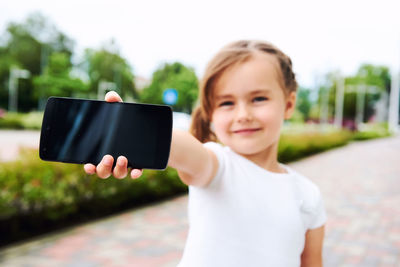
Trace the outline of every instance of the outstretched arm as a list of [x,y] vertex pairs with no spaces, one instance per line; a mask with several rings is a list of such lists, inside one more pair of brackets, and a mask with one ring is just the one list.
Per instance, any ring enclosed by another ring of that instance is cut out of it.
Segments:
[[193,136],[188,132],[177,130],[173,131],[169,164],[170,166],[178,170],[179,175],[182,181],[187,185],[202,186],[208,185],[215,175],[218,167],[218,162],[214,153],[210,150],[206,148]]

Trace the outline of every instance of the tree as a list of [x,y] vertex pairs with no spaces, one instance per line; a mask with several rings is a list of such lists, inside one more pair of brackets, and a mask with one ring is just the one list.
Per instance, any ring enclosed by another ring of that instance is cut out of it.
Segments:
[[[72,65],[69,59],[69,55],[65,53],[61,52],[51,54],[48,66],[46,67],[43,75],[37,76],[34,79],[35,97],[41,99],[46,98],[50,96],[73,96],[75,93],[87,91],[87,86],[79,79],[70,77],[70,73]],[[43,105],[40,107],[43,108]]]
[[0,47],[0,108],[7,108],[8,102],[8,83],[10,67],[14,61],[13,60],[8,54],[6,48],[4,47]]
[[132,97],[136,98],[137,96],[134,83],[134,77],[131,68],[125,59],[121,56],[119,54],[118,50],[110,47],[104,47],[100,50],[86,49],[85,56],[87,64],[86,68],[91,82],[90,85],[90,91],[93,93],[97,93],[99,82],[103,81],[114,82],[120,95],[124,98],[127,97]]
[[[64,34],[57,30],[55,26],[51,23],[41,13],[33,13],[27,17],[25,21],[21,23],[12,22],[8,24],[5,34],[1,38],[3,45],[0,49],[0,105],[6,108],[8,96],[8,88],[7,81],[10,74],[9,72],[11,67],[15,67],[29,70],[32,78],[43,73],[49,58],[52,53],[59,52],[66,54],[69,62],[71,58],[74,42]],[[19,109],[23,111],[27,111],[37,107],[37,95],[34,91],[34,87],[31,79],[27,80],[21,80],[18,87],[19,97]]]
[[[375,112],[375,105],[380,98],[381,98],[382,94],[389,93],[390,89],[390,85],[391,81],[390,74],[388,67],[384,66],[377,66],[370,64],[362,64],[355,75],[346,78],[346,85],[355,86],[365,86],[368,90],[368,88],[375,89],[374,91],[367,90],[365,93],[365,104],[363,112],[363,119],[368,120]],[[356,104],[357,99],[356,92],[352,92],[350,93],[346,93],[345,98],[348,97],[354,103],[352,107],[347,106],[347,111],[344,116],[351,114],[350,116],[355,113],[355,108],[353,108]]]
[[310,90],[305,88],[302,88],[300,87],[297,94],[297,101],[296,105],[298,110],[302,114],[305,121],[309,119],[310,112],[312,103],[311,104],[310,95]]
[[[385,66],[378,66],[370,64],[364,64],[360,66],[355,75],[351,76],[345,77],[345,91],[343,107],[343,118],[349,120],[354,120],[356,115],[357,96],[357,92],[361,87],[374,89],[374,91],[368,90],[365,93],[365,104],[363,114],[364,121],[367,121],[375,112],[375,106],[377,102],[385,92],[388,93],[390,89],[390,76],[389,69]],[[329,117],[333,120],[335,112],[336,91],[337,85],[337,78],[338,76],[336,72],[331,72],[326,75],[324,84],[320,87],[318,101],[320,110],[323,102],[325,92],[329,91],[328,100]]]
[[142,102],[158,104],[164,104],[162,99],[164,90],[170,88],[177,90],[178,94],[178,101],[173,107],[175,111],[191,113],[194,104],[197,99],[198,93],[198,80],[192,68],[187,67],[179,62],[176,62],[171,64],[165,64],[153,73],[151,84],[143,90],[140,96]]

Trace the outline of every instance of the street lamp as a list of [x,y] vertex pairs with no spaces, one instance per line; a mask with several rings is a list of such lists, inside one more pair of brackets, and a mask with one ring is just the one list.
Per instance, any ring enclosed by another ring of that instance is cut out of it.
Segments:
[[337,77],[336,90],[335,112],[335,117],[334,124],[337,128],[341,128],[342,127],[343,117],[343,108],[344,98],[345,82],[344,77],[342,77],[340,73],[339,73]]
[[394,71],[392,72],[391,87],[390,95],[389,110],[389,130],[392,132],[397,133],[399,130],[398,122],[399,120],[399,98],[400,76],[400,70],[399,72]]
[[327,86],[327,87],[323,89],[321,99],[320,121],[320,123],[326,127],[328,124],[329,123],[328,119],[329,115],[329,101],[330,89],[330,85]]
[[26,79],[30,77],[30,73],[28,70],[22,69],[18,69],[14,67],[12,67],[11,69],[10,67],[9,87],[9,111],[16,112],[17,112],[18,108],[18,79],[21,78]]

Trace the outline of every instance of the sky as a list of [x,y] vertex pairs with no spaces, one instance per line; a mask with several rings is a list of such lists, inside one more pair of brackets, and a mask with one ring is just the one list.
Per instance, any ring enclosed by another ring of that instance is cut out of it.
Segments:
[[110,1],[72,0],[65,1],[43,0],[0,0],[0,33],[4,33],[9,22],[22,22],[30,13],[39,11],[48,18],[61,31],[66,34],[76,42],[74,53],[81,55],[85,48],[100,48],[112,39],[116,41],[122,56],[127,59],[135,75],[151,78],[152,73],[164,63],[179,61],[193,68],[199,77],[203,74],[206,64],[222,46],[239,39],[254,39],[263,40],[273,43],[291,57],[296,75],[301,86],[306,87],[313,87],[326,72],[339,70],[343,75],[353,75],[361,64],[368,63],[387,66],[393,71],[398,71],[400,67],[400,2],[396,0],[365,1],[353,0],[299,0],[295,1],[283,0],[268,1],[202,0],[194,1],[162,0],[133,0],[129,1],[117,0]]

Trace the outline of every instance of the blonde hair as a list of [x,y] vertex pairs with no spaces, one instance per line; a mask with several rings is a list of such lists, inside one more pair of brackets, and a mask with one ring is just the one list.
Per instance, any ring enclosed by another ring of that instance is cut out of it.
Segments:
[[211,60],[207,66],[199,87],[199,106],[192,112],[192,122],[190,131],[200,142],[217,141],[217,138],[210,128],[211,117],[213,110],[213,90],[217,81],[227,69],[237,64],[243,63],[248,60],[257,52],[267,53],[276,57],[279,63],[284,93],[287,97],[291,92],[296,92],[297,88],[297,83],[293,72],[291,59],[275,46],[269,43],[260,41],[241,40],[232,43],[222,48]]

